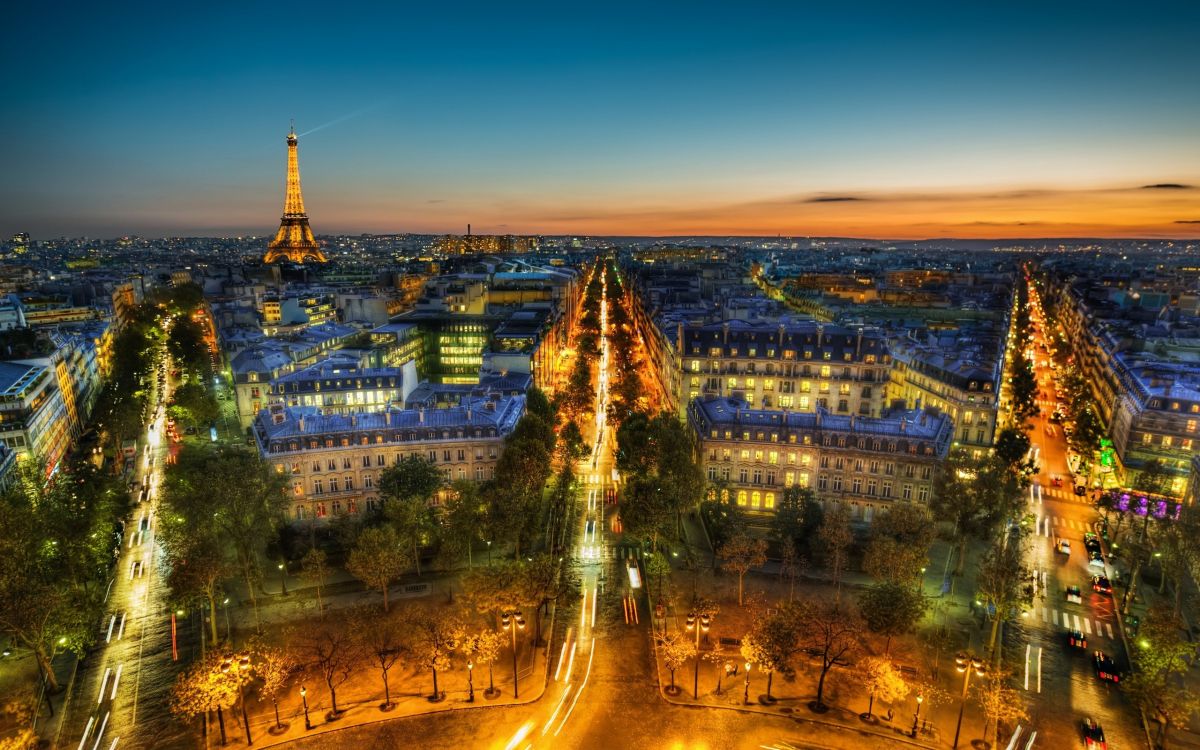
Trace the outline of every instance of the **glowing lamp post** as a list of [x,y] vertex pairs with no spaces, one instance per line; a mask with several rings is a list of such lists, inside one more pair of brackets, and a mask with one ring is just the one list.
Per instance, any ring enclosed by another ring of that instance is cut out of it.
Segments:
[[968,688],[972,673],[979,677],[984,676],[986,670],[982,659],[978,657],[960,652],[956,657],[956,669],[964,675],[964,680],[961,699],[960,710],[958,717],[954,741],[952,747],[956,750],[958,745]]
[[694,675],[694,699],[698,699],[698,676],[699,654],[700,641],[701,633],[707,633],[710,628],[711,618],[708,613],[697,614],[694,610],[687,616],[687,630],[695,632],[695,645],[694,660],[695,664]]
[[514,698],[519,698],[518,673],[517,638],[517,631],[525,629],[525,619],[520,611],[504,612],[502,616],[502,629],[511,631],[513,654],[514,686]]

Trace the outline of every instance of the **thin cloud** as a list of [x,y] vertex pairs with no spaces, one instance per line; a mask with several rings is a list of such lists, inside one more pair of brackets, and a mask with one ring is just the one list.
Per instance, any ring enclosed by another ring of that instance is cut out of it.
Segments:
[[1177,220],[1173,222],[1176,224],[1200,224],[1200,220]]
[[864,198],[855,196],[818,196],[807,199],[805,202],[810,203],[827,203],[850,202],[854,202],[868,200]]
[[425,202],[428,204],[434,204],[445,203],[447,199],[430,199]]
[[1141,189],[1154,189],[1179,190],[1192,189],[1191,185],[1176,183],[1156,183],[1156,184],[1143,185]]

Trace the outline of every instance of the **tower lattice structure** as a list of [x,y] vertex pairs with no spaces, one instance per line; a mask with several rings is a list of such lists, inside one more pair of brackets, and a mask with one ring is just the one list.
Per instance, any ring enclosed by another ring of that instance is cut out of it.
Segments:
[[298,140],[293,127],[287,136],[288,156],[285,205],[280,227],[274,238],[269,244],[263,263],[274,263],[283,260],[299,263],[310,261],[321,263],[328,262],[312,232],[304,206],[301,188],[298,161]]

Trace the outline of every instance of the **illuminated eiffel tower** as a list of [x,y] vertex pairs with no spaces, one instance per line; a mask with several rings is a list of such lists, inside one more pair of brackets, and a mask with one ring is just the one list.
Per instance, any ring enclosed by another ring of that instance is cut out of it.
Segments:
[[279,230],[268,246],[263,262],[268,264],[286,260],[296,263],[303,263],[309,260],[319,263],[327,262],[327,258],[320,248],[309,225],[309,221],[305,210],[301,191],[298,161],[298,140],[293,127],[287,137],[288,157],[285,206]]

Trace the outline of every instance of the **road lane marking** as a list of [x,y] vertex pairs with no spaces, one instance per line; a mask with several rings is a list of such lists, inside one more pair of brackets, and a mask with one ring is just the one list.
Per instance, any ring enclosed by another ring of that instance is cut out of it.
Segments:
[[1105,623],[1106,630],[1107,632],[1108,638],[1112,639],[1114,637],[1112,627],[1110,623]]
[[1074,628],[1077,632],[1081,630],[1080,617],[1076,614],[1072,615],[1074,623]]
[[1088,618],[1083,618],[1082,623],[1083,621],[1084,630],[1085,634],[1089,635],[1093,634],[1092,633],[1090,625],[1090,622]]
[[1048,623],[1050,619],[1050,610],[1043,607],[1041,611],[1042,611],[1042,619],[1044,623]]
[[1024,689],[1029,690],[1029,666],[1031,650],[1031,644],[1027,643],[1026,648],[1024,670]]

